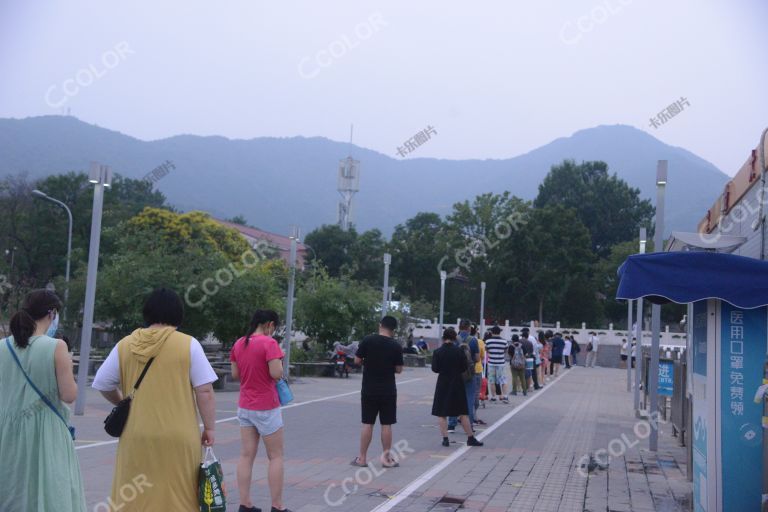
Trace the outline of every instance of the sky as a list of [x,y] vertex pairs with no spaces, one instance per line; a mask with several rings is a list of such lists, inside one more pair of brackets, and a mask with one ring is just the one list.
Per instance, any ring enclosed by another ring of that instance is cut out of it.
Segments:
[[[230,0],[222,3],[185,0],[115,2],[70,0],[39,2],[0,0],[0,117],[11,118],[70,113],[80,119],[148,141],[180,134],[219,135],[234,138],[316,136],[347,142],[354,123],[354,143],[397,158],[496,159],[516,156],[579,130],[605,124],[626,124],[642,129],[666,143],[691,150],[731,176],[740,168],[768,125],[768,2],[764,0],[610,0],[464,1],[436,0],[371,2]],[[419,147],[406,147],[406,141],[426,129],[431,137]]]

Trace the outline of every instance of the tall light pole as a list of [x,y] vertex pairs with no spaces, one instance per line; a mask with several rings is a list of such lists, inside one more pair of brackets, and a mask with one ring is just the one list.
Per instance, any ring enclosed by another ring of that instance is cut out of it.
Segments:
[[485,331],[484,308],[484,299],[486,287],[486,282],[482,280],[481,285],[481,289],[480,312],[480,335],[483,336],[485,335]]
[[[651,429],[649,440],[649,451],[658,451],[658,384],[660,337],[660,305],[652,303],[652,337],[649,373],[649,385],[650,403],[649,418]],[[657,175],[656,179],[657,189],[656,215],[654,245],[655,252],[663,252],[664,211],[665,189],[667,181],[667,173],[668,161],[659,159],[657,167]]]
[[626,349],[627,363],[627,392],[631,392],[632,388],[632,373],[631,356],[630,352],[631,348],[632,323],[633,317],[633,303],[632,299],[627,301],[628,311],[628,316],[627,341]]
[[65,278],[64,307],[62,314],[62,319],[66,321],[67,315],[66,315],[68,303],[69,289],[72,237],[73,223],[73,219],[71,211],[67,205],[61,201],[49,196],[40,190],[36,189],[32,191],[32,195],[41,199],[49,201],[59,206],[65,210],[68,216],[68,237]]
[[439,322],[439,326],[438,339],[442,336],[444,316],[444,309],[445,289],[445,285],[447,277],[447,271],[440,271],[440,279],[441,283],[440,294],[440,299]]
[[[635,351],[636,355],[634,401],[634,407],[637,416],[639,414],[640,402],[640,388],[643,362],[642,355],[642,331],[643,309],[643,298],[637,298],[636,323],[636,329],[635,333],[636,339],[636,344]],[[646,245],[647,233],[646,228],[640,228],[639,249],[640,254],[646,253]],[[631,364],[631,353],[630,355],[630,366]]]
[[95,301],[96,283],[98,264],[104,189],[111,186],[112,172],[108,166],[92,162],[88,181],[94,185],[94,194],[88,264],[87,271],[85,299],[77,380],[78,388],[78,393],[75,405],[75,414],[80,416],[84,414],[89,365]]
[[290,259],[289,266],[290,270],[289,277],[287,299],[286,307],[285,338],[285,355],[284,378],[289,379],[289,374],[292,339],[292,329],[295,287],[296,260],[299,231],[297,226],[293,226],[291,230],[290,241]]
[[391,254],[385,252],[383,256],[384,266],[384,277],[383,288],[382,311],[382,317],[387,315],[388,311],[389,295],[389,267],[391,263]]

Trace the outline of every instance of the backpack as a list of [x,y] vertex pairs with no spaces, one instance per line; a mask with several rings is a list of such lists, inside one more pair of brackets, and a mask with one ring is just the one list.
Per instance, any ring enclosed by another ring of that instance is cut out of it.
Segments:
[[522,345],[513,345],[510,349],[514,351],[510,362],[512,369],[519,370],[525,369],[525,357],[523,353],[523,349]]
[[468,336],[465,341],[460,344],[460,347],[463,351],[467,360],[467,369],[462,373],[462,377],[465,382],[469,382],[474,378],[475,374],[475,363],[472,357],[471,351],[469,343],[473,338]]
[[467,360],[467,368],[462,374],[462,378],[464,382],[470,382],[474,377],[474,368],[475,364],[472,359],[471,352],[469,345],[464,343],[460,345],[460,346]]

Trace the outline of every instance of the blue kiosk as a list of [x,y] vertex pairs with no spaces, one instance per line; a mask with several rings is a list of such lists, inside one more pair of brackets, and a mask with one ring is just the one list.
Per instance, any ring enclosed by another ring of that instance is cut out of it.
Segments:
[[617,299],[645,299],[655,303],[675,302],[688,305],[687,372],[687,392],[692,404],[690,446],[692,451],[693,509],[697,512],[757,512],[765,509],[768,499],[764,468],[767,453],[763,430],[768,427],[768,418],[765,412],[768,360],[768,261],[729,254],[710,252],[668,252],[630,256],[619,269],[620,280]]

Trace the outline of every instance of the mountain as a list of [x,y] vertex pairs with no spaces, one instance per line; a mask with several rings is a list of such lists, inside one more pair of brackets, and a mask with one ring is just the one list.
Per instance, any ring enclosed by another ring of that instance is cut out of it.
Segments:
[[339,196],[336,190],[336,176],[339,160],[350,155],[361,161],[360,190],[353,201],[353,220],[360,230],[376,227],[388,235],[394,227],[421,211],[450,212],[452,204],[484,192],[508,190],[520,197],[531,200],[551,166],[565,159],[607,161],[609,169],[655,202],[655,172],[657,159],[669,160],[669,177],[666,199],[666,230],[693,230],[729,178],[710,163],[684,149],[665,144],[647,133],[625,125],[603,126],[582,130],[517,157],[499,160],[448,160],[428,158],[397,159],[371,150],[318,137],[262,138],[247,140],[181,135],[154,141],[144,141],[65,116],[46,116],[22,119],[0,119],[0,176],[22,172],[38,177],[70,170],[87,171],[91,159],[111,166],[114,171],[133,178],[141,178],[168,159],[176,166],[155,185],[181,210],[201,209],[221,218],[243,214],[253,226],[285,234],[291,224],[298,224],[305,233],[322,224],[335,222]]

